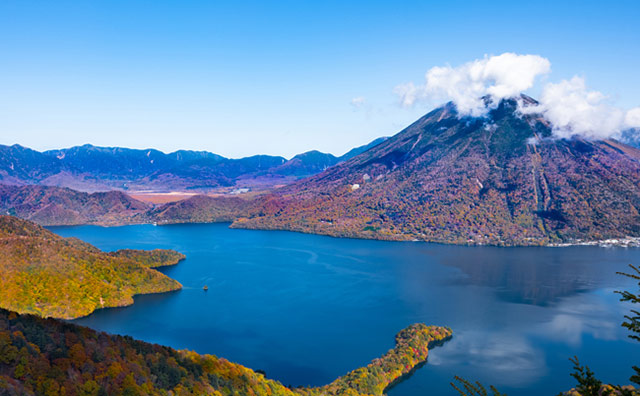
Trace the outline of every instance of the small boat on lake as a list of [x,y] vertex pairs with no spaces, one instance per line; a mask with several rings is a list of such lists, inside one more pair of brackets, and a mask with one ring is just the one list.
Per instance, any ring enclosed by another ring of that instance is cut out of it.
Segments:
[[208,291],[208,287],[206,284],[203,288],[204,291]]

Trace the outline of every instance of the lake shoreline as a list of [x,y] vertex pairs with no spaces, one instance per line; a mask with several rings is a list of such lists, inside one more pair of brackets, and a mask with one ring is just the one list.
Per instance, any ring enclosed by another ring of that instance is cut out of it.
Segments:
[[387,242],[416,242],[428,244],[455,246],[482,247],[519,248],[528,248],[551,247],[557,248],[582,246],[640,248],[640,237],[629,236],[616,238],[589,240],[578,239],[566,242],[526,243],[521,244],[499,243],[463,242],[454,242],[443,240],[428,240],[416,238],[415,235],[403,234],[384,236],[358,233],[347,235],[338,235],[326,232],[311,231],[303,229],[296,229],[272,227],[246,227],[242,225],[237,225],[235,221],[224,221],[213,221],[209,222],[193,221],[136,222],[94,223],[62,224],[43,225],[43,227],[54,230],[58,228],[92,226],[104,228],[109,228],[142,225],[159,226],[164,227],[168,226],[187,225],[227,224],[229,229],[277,232],[289,232],[301,234],[324,236],[337,239],[382,241]]

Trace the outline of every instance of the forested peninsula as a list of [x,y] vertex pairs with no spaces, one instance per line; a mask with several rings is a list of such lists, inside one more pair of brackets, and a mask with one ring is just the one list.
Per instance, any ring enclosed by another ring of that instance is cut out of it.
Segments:
[[33,223],[10,216],[0,216],[0,307],[21,313],[31,313],[39,316],[69,319],[85,316],[100,308],[125,306],[133,304],[133,295],[166,292],[181,289],[183,285],[152,268],[179,263],[186,256],[171,250],[159,250],[146,251],[129,249],[113,252],[104,252],[89,244],[74,238],[63,238]]

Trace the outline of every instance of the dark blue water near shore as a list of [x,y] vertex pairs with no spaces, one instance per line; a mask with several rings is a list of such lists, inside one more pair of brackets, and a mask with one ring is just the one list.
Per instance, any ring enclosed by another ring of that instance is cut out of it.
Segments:
[[629,340],[619,323],[630,307],[619,302],[614,290],[634,287],[631,281],[615,274],[631,263],[640,265],[640,249],[582,247],[562,248],[512,248],[470,247],[341,239],[284,232],[230,230],[226,224],[154,226],[143,225],[108,228],[89,226],[51,228],[60,235],[78,237],[107,251],[123,248],[173,248],[187,255],[187,260],[161,271],[182,283],[185,289],[177,292],[137,297],[132,307],[102,310],[74,322],[112,333],[125,334],[151,342],[214,354],[266,372],[267,376],[291,385],[320,385],[370,361],[392,347],[396,332],[414,322],[451,326],[455,338],[431,352],[428,363],[407,380],[391,390],[391,396],[452,395],[449,383],[455,374],[497,385],[510,395],[553,395],[572,386],[570,356],[577,355],[602,378],[613,383],[628,383],[632,364],[639,364],[640,345]]

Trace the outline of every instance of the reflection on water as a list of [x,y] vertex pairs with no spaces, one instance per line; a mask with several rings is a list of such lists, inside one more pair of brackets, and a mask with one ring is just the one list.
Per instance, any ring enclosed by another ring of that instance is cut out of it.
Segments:
[[[634,356],[640,356],[640,348],[625,337],[626,333],[619,325],[629,306],[619,303],[614,290],[634,285],[628,279],[614,275],[629,263],[640,264],[640,249],[566,248],[515,248],[463,247],[416,243],[401,243],[340,239],[283,232],[230,230],[224,225],[201,225],[53,228],[61,235],[78,237],[107,250],[122,248],[173,248],[187,254],[187,261],[162,270],[186,286],[181,292],[137,297],[133,307],[103,310],[76,322],[102,330],[128,335],[153,342],[215,354],[267,372],[268,376],[293,385],[320,385],[382,354],[393,345],[394,333],[414,322],[451,326],[454,331],[454,339],[431,352],[428,364],[389,392],[393,395],[451,394],[449,383],[456,374],[501,386],[510,395],[556,394],[572,385],[569,357],[577,355],[603,378],[618,383],[627,383]],[[201,291],[205,283],[210,291]]]
[[560,298],[618,282],[617,276],[606,263],[610,257],[617,261],[630,252],[621,250],[586,247],[552,248],[496,248],[486,247],[481,249],[481,254],[474,254],[467,249],[457,252],[451,251],[439,262],[460,269],[464,275],[458,280],[459,284],[470,284],[490,287],[494,289],[498,296],[507,301],[538,305],[545,305],[556,302]]
[[473,331],[465,331],[458,335],[448,348],[447,353],[435,353],[429,359],[429,364],[433,365],[456,366],[467,366],[476,368],[491,367],[490,380],[494,384],[518,386],[531,384],[548,374],[544,355],[540,353],[525,336],[517,335],[506,331],[487,334],[483,332]]
[[584,294],[568,297],[562,300],[556,308],[556,312],[549,322],[541,324],[540,332],[547,337],[573,345],[581,346],[583,335],[588,335],[593,338],[605,340],[615,340],[620,334],[620,325],[621,319],[631,307],[627,304],[618,304],[618,297],[613,293],[613,289],[603,289],[601,295]]

